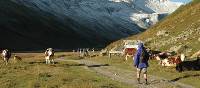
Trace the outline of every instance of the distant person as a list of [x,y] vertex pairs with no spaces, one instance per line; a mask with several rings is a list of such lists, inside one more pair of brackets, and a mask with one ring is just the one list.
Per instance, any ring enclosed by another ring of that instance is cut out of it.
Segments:
[[147,68],[149,65],[148,66],[149,55],[146,50],[143,44],[144,43],[139,43],[138,45],[138,49],[134,57],[134,65],[137,69],[137,80],[140,85],[140,73],[143,72],[144,77],[146,85],[147,83],[148,85],[147,76]]

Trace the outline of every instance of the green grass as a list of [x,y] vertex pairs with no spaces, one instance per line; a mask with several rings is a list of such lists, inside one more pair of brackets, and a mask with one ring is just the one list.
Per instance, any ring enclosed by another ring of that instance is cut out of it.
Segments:
[[[43,58],[44,58],[42,53],[19,53],[21,54],[16,54],[22,57],[23,61],[18,63],[15,63],[12,59],[9,64],[10,65],[5,66],[2,61],[1,59],[0,64],[0,87],[3,88],[57,88],[132,88],[131,86],[115,81],[101,75],[97,74],[97,73],[90,70],[87,70],[82,67],[85,66],[74,62],[58,62],[57,64],[53,65],[46,65]],[[169,80],[173,80],[178,79],[177,82],[181,82],[182,83],[191,85],[197,88],[199,88],[200,76],[194,76],[200,74],[200,71],[187,71],[180,73],[174,70],[176,69],[172,67],[162,67],[158,65],[158,61],[152,60],[149,60],[150,66],[148,69],[148,74],[156,76],[165,78]],[[132,71],[136,69],[133,67],[132,62],[133,62],[131,58],[128,59],[128,61],[123,61],[124,57],[114,56],[113,56],[110,60],[108,56],[97,56],[99,57],[88,58],[87,60],[108,64],[115,67],[123,69]],[[59,52],[55,54],[56,58],[63,57],[70,59],[77,60],[81,59],[74,54],[72,53]]]
[[200,2],[200,0],[193,0],[194,3],[196,3]]
[[[3,88],[132,88],[131,86],[112,80],[108,78],[95,73],[95,72],[88,70],[87,70],[82,67],[84,66],[74,62],[58,62],[57,64],[53,65],[47,65],[44,63],[44,59],[42,59],[43,57],[41,53],[37,53],[33,54],[25,53],[27,54],[16,54],[22,57],[23,61],[18,63],[15,63],[15,62],[11,60],[9,64],[7,66],[3,64],[2,59],[0,62],[1,63],[0,68],[0,87]],[[56,58],[57,57],[65,55],[64,53],[60,53],[56,54]],[[66,57],[73,59],[76,59],[66,54],[65,58]]]
[[[148,69],[148,74],[155,76],[162,77],[169,80],[176,80],[177,78],[177,82],[180,82],[186,84],[191,85],[197,88],[200,88],[199,81],[200,83],[200,71],[187,71],[180,73],[175,70],[175,67],[163,67],[160,65],[158,65],[159,62],[155,60],[150,60],[149,63],[150,67]],[[128,58],[130,59],[127,61],[122,60],[126,57],[113,56],[110,60],[108,56],[104,56],[102,57],[96,57],[91,59],[87,59],[90,60],[95,61],[107,64],[118,67],[119,68],[123,69],[130,70],[130,71],[135,70],[135,67],[133,67],[133,63],[132,58]],[[195,76],[196,75],[198,76]]]

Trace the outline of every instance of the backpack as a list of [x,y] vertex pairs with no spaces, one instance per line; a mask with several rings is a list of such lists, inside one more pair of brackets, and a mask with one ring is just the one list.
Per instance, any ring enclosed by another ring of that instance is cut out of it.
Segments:
[[149,57],[149,55],[144,47],[143,46],[142,52],[140,56],[140,63],[143,63],[148,61]]

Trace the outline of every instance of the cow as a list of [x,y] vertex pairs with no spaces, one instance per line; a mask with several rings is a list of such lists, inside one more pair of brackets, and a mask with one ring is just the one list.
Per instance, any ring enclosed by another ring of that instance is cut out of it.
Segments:
[[11,52],[7,49],[6,49],[2,50],[2,51],[1,55],[3,59],[7,66],[9,60],[11,56]]
[[170,55],[171,57],[171,54],[167,52],[162,52],[155,55],[155,57],[156,60],[163,60],[169,57]]
[[125,54],[125,60],[128,60],[128,57],[133,57],[137,50],[136,48],[125,48],[124,52]]
[[180,56],[171,56],[167,58],[160,61],[160,64],[163,66],[175,66],[180,63],[182,62]]
[[160,53],[162,52],[160,51],[156,51],[149,49],[147,49],[147,51],[149,54],[149,59],[153,60],[156,59],[160,59],[159,54]]
[[184,55],[186,54],[181,54],[180,57],[182,62],[185,61],[186,56]]
[[51,64],[51,61],[54,65],[54,53],[55,53],[53,49],[52,48],[48,48],[45,52],[46,65],[47,64]]
[[15,62],[20,61],[22,61],[22,58],[16,55],[14,55],[14,60]]
[[185,61],[180,63],[176,66],[176,70],[179,72],[188,71],[200,71],[200,58],[195,59],[197,60],[189,61]]

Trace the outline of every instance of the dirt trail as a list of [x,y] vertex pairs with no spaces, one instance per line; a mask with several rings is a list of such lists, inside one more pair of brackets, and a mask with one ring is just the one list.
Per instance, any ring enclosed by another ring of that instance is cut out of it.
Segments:
[[148,75],[149,81],[148,79],[149,85],[145,85],[144,83],[144,79],[141,79],[141,83],[143,84],[138,84],[136,78],[135,79],[136,75],[135,69],[133,69],[133,71],[126,70],[118,68],[113,66],[109,66],[108,64],[104,64],[97,62],[92,61],[83,59],[84,60],[67,60],[63,58],[59,58],[56,60],[63,61],[71,61],[76,62],[80,64],[85,64],[85,68],[96,72],[100,74],[110,78],[114,80],[116,80],[120,82],[128,84],[138,88],[194,88],[194,87],[177,82],[170,82],[170,81],[163,78],[158,77],[154,76]]

